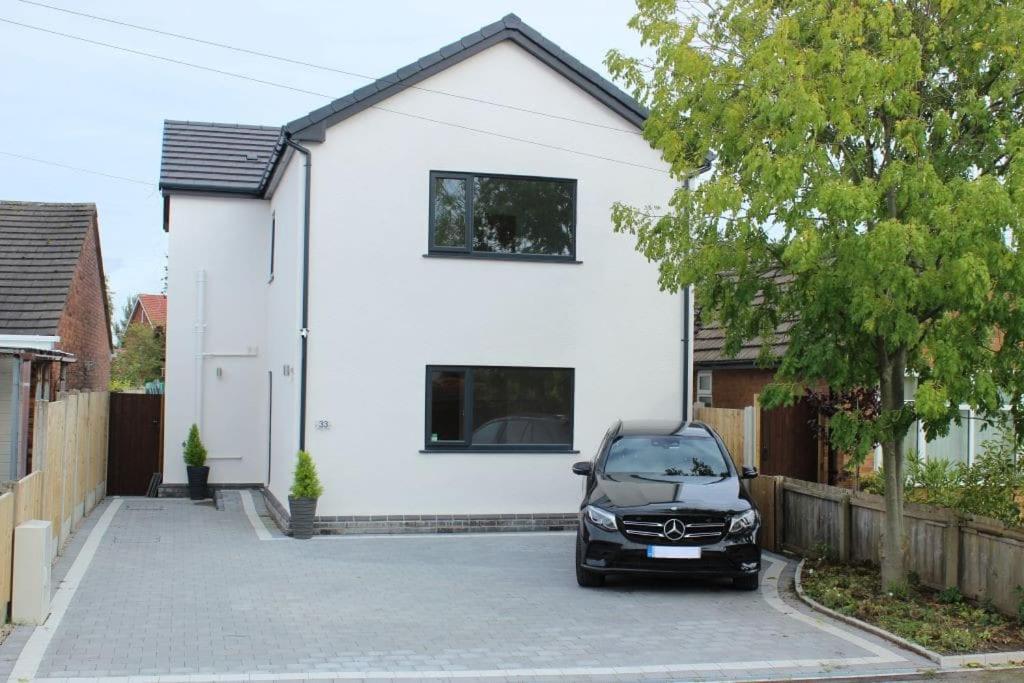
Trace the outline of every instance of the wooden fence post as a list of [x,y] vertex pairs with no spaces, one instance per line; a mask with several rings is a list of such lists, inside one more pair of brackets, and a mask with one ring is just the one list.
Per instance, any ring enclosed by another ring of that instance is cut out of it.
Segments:
[[753,443],[754,465],[759,471],[762,469],[761,460],[761,410],[759,400],[759,394],[754,394],[753,399],[754,424],[753,431]]
[[775,481],[775,524],[776,546],[777,550],[782,552],[785,541],[785,477],[774,477]]
[[944,566],[943,577],[945,588],[955,587],[959,588],[960,574],[959,569],[960,559],[961,532],[958,515],[950,509],[946,528],[943,535]]
[[838,557],[840,562],[845,563],[849,563],[851,553],[852,539],[852,509],[850,495],[847,494],[842,497],[839,502],[838,533]]

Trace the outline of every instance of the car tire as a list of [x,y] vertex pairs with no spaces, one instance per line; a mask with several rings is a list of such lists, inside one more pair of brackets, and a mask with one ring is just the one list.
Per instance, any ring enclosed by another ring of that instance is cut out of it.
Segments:
[[589,588],[595,588],[603,586],[605,582],[605,576],[595,572],[589,571],[583,567],[583,548],[582,539],[577,537],[575,560],[577,582],[580,587]]
[[747,591],[754,591],[758,589],[760,584],[760,577],[758,572],[753,574],[740,577],[734,577],[732,581],[734,588]]

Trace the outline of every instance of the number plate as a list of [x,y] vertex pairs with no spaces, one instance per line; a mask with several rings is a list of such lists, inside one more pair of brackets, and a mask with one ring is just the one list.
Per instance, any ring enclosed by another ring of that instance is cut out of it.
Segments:
[[647,551],[647,558],[653,558],[676,559],[701,559],[701,547],[695,547],[654,546],[648,546]]

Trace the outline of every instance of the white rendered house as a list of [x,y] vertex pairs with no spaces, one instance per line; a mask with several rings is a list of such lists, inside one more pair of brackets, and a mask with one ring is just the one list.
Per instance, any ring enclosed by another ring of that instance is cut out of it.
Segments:
[[281,128],[168,121],[165,125],[161,183],[169,241],[165,486],[186,482],[180,445],[191,422],[198,423],[209,451],[210,483],[264,486],[273,507],[285,506],[298,448],[311,451],[326,489],[317,509],[323,528],[365,530],[390,515],[391,527],[492,525],[504,514],[514,528],[549,526],[577,508],[581,484],[569,469],[574,461],[590,458],[612,422],[619,418],[681,418],[684,402],[683,297],[658,291],[656,267],[635,252],[633,237],[612,233],[611,204],[664,205],[675,186],[663,161],[638,133],[647,112],[635,101],[512,15]]

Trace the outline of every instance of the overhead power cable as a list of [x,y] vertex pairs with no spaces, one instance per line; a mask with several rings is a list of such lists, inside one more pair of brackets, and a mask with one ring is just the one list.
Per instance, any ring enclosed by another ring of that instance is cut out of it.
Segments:
[[[150,26],[136,24],[121,20],[69,9],[31,0],[17,0],[21,3],[88,19],[205,45],[290,64],[372,81],[380,80],[376,77],[352,71],[293,58],[165,30]],[[416,85],[407,85],[410,89],[517,111],[530,114],[598,128],[636,135],[641,135],[640,131],[575,118],[489,100]]]
[[117,180],[143,185],[150,187],[156,187],[155,183],[135,178],[117,175],[101,171],[79,167],[44,159],[0,150],[0,155],[61,168],[68,170],[95,175]]
[[[331,95],[200,64],[168,57],[50,29],[0,17],[0,22],[93,45],[165,62],[273,87],[334,100]],[[640,163],[615,158],[593,153],[482,129],[411,113],[400,111],[372,104],[371,108],[397,115],[407,117],[490,136],[577,155],[668,174],[664,169]]]

